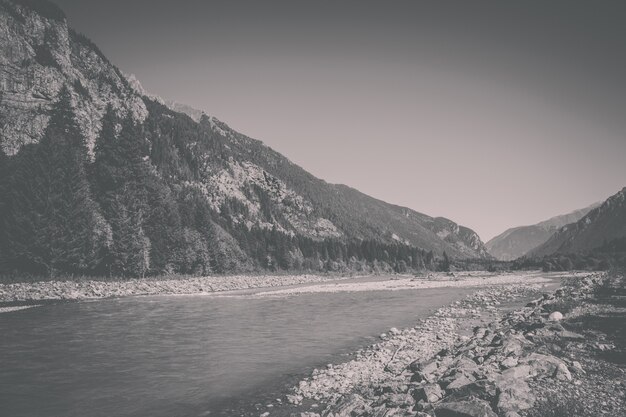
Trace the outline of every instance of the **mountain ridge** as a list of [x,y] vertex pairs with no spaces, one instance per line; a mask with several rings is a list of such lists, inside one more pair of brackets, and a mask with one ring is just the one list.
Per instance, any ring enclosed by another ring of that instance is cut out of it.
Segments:
[[[144,205],[149,215],[138,218],[136,230],[142,237],[136,242],[152,261],[148,273],[193,271],[196,264],[202,264],[201,270],[230,271],[279,267],[286,269],[299,267],[335,269],[359,262],[369,268],[378,262],[401,270],[400,261],[419,267],[445,252],[453,258],[490,258],[483,243],[475,232],[448,219],[430,216],[376,199],[347,186],[331,184],[317,178],[258,140],[247,137],[215,118],[200,112],[191,117],[166,106],[167,102],[148,94],[134,76],[127,76],[111,63],[91,41],[71,30],[63,14],[46,1],[0,0],[0,31],[6,35],[0,42],[0,84],[3,88],[0,98],[0,161],[9,174],[3,186],[11,193],[20,193],[17,173],[29,159],[24,152],[38,154],[42,138],[53,135],[49,121],[52,114],[73,113],[88,154],[83,171],[93,177],[92,171],[105,166],[97,161],[108,156],[108,164],[121,162],[109,158],[126,158],[144,184],[135,184],[139,193],[151,192],[154,207]],[[92,215],[106,239],[104,251],[115,245],[115,207],[120,206],[131,215],[134,204],[120,189],[110,189],[112,201],[103,197],[102,188],[89,176],[93,197],[95,210],[104,212]],[[116,156],[124,142],[134,154]],[[133,179],[125,177],[116,181],[126,187]],[[8,215],[18,215],[10,204],[5,209]],[[171,223],[161,230],[157,218]],[[191,107],[178,104],[178,110],[191,111]],[[197,220],[185,217],[193,209]]]
[[586,253],[613,241],[626,237],[626,186],[606,200],[600,205],[592,210],[576,222],[563,226],[545,243],[529,252],[529,256],[538,257],[560,253]]
[[533,225],[519,226],[507,229],[502,233],[489,240],[485,245],[489,253],[500,260],[507,261],[514,260],[525,255],[533,249],[545,242],[561,227],[577,221],[594,208],[598,207],[602,203],[595,203],[585,208],[580,209],[561,215],[554,216],[548,219]]

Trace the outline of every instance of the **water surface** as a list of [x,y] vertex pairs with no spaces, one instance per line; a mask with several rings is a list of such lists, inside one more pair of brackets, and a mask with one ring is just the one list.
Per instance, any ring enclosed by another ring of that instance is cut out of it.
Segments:
[[345,354],[373,342],[376,336],[390,327],[408,327],[436,308],[467,295],[470,289],[443,288],[423,290],[352,292],[329,294],[306,294],[288,297],[154,296],[54,304],[0,315],[0,406],[2,415],[18,417],[182,416],[227,415],[275,397],[315,367],[346,360]]

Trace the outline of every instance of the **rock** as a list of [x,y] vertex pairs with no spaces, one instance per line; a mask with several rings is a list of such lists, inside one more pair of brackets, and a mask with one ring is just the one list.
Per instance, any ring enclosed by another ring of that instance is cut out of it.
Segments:
[[[384,405],[382,405],[372,409],[369,415],[371,417],[386,417],[388,414],[389,409]],[[301,417],[303,417],[302,414]]]
[[390,382],[384,383],[376,389],[378,394],[397,393],[408,393],[408,387],[405,383],[396,381],[392,381]]
[[474,333],[474,336],[479,339],[482,339],[485,335],[487,331],[487,329],[486,328],[477,326],[473,329]]
[[435,407],[435,413],[437,417],[497,417],[497,415],[486,401],[478,399],[464,401],[443,403]]
[[414,362],[410,365],[410,369],[415,373],[411,379],[412,382],[422,382],[424,381],[432,383],[436,380],[436,376],[433,374],[438,370],[438,365],[436,360],[433,360],[425,362]]
[[360,416],[365,414],[369,412],[370,408],[365,401],[360,395],[356,394],[350,394],[337,404],[338,405],[334,408],[334,412],[329,413],[327,417],[349,417]]
[[495,384],[493,381],[486,379],[481,379],[462,386],[457,388],[447,388],[446,393],[450,399],[463,399],[471,397],[479,398],[490,402],[497,395],[497,389]]
[[524,337],[516,335],[510,335],[502,340],[502,344],[501,351],[504,356],[508,356],[513,355],[518,356],[522,354],[525,345],[530,344]]
[[310,412],[302,412],[301,414],[300,412],[300,417],[321,417],[318,413]]
[[561,364],[565,365],[563,361],[553,356],[533,353],[527,357],[522,360],[527,363],[527,365],[531,367],[531,374],[534,376],[553,376],[558,366]]
[[566,365],[563,363],[559,364],[558,364],[557,368],[556,368],[554,376],[556,379],[566,381],[564,380],[570,381],[572,380],[572,376]]
[[508,369],[504,371],[500,374],[495,376],[494,380],[497,386],[501,390],[503,390],[516,385],[531,375],[533,369],[528,365],[519,365],[512,368]]
[[497,401],[497,408],[502,414],[511,411],[518,412],[518,411],[530,409],[534,405],[535,399],[527,383],[523,381],[519,381],[515,384],[511,384],[500,390]]
[[502,361],[500,362],[500,366],[505,369],[506,369],[514,367],[518,364],[518,359],[515,357],[511,356],[506,358]]
[[571,368],[570,366],[570,371],[575,373],[578,374],[584,374],[586,373],[583,368],[579,361],[573,361],[572,364]]
[[288,402],[291,404],[292,404],[296,405],[301,403],[303,398],[301,395],[287,395],[286,397]]
[[557,311],[556,311],[554,312],[553,312],[549,315],[548,320],[553,321],[559,321],[563,319],[563,314]]
[[438,367],[436,360],[432,360],[428,361],[418,361],[412,362],[409,366],[410,370],[414,372],[421,372],[425,374],[430,374],[436,371]]
[[460,357],[452,363],[451,367],[457,370],[465,373],[470,374],[478,370],[478,365],[472,360],[468,358],[464,357]]
[[457,373],[447,385],[446,388],[448,390],[454,390],[469,384],[475,381],[475,378],[471,377],[468,376],[462,373]]
[[388,408],[406,408],[411,407],[416,403],[412,395],[406,394],[389,394],[384,397],[384,402]]
[[571,340],[585,340],[585,336],[582,335],[571,331],[565,330],[561,332],[560,333],[560,337],[564,339]]
[[443,397],[444,393],[439,385],[435,383],[431,384],[427,384],[413,391],[413,397],[415,400],[417,402],[421,400],[431,403],[439,401]]

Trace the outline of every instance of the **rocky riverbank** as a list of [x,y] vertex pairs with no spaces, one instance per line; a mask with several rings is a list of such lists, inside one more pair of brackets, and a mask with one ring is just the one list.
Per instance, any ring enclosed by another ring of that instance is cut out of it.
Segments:
[[256,288],[286,286],[311,283],[318,283],[350,278],[346,277],[315,275],[277,275],[275,276],[229,276],[191,277],[172,279],[156,279],[150,278],[113,281],[83,280],[48,281],[0,284],[0,302],[33,302],[47,300],[79,300],[114,297],[146,295],[167,295],[211,293]]
[[[76,300],[145,295],[175,295],[204,294],[260,288],[275,288],[268,294],[279,295],[294,295],[306,292],[327,292],[416,289],[441,287],[480,286],[495,284],[508,284],[522,280],[526,281],[545,282],[544,274],[535,274],[529,273],[515,274],[475,273],[456,274],[430,273],[423,277],[396,275],[375,277],[371,275],[371,282],[354,282],[358,277],[327,275],[302,274],[298,275],[241,276],[222,276],[167,278],[155,278],[120,280],[97,280],[83,279],[56,281],[21,282],[0,284],[0,303],[33,302],[48,300]],[[303,287],[296,287],[304,284],[320,284]],[[277,291],[275,287],[287,287]]]
[[[441,309],[414,328],[402,330],[392,329],[381,337],[381,342],[357,353],[352,361],[314,371],[310,378],[303,380],[287,398],[302,417],[326,416],[331,417],[363,416],[512,417],[584,416],[591,415],[626,416],[626,378],[624,340],[625,305],[622,299],[613,300],[614,304],[598,303],[598,289],[603,287],[609,278],[604,273],[568,278],[564,287],[531,302],[525,307],[502,315],[501,305],[507,301],[537,293],[541,288],[537,285],[519,285],[481,290],[452,306]],[[612,330],[606,328],[604,315],[611,318]],[[614,287],[623,292],[623,276]]]

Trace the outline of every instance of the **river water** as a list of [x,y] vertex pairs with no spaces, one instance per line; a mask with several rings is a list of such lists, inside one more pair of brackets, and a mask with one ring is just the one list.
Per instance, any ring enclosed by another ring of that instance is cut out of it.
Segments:
[[208,296],[172,296],[134,297],[83,302],[59,303],[0,315],[0,415],[10,417],[82,417],[119,416],[182,417],[234,415],[258,402],[274,398],[315,367],[347,360],[346,354],[374,342],[377,335],[391,327],[408,327],[437,308],[463,297],[471,290],[454,288],[419,290],[351,292],[261,297],[249,294],[230,297]]

